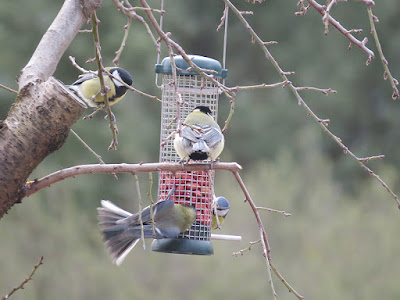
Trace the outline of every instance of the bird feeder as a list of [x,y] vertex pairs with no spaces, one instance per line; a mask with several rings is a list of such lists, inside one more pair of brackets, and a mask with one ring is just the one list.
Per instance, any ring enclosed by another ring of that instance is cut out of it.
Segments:
[[[188,231],[181,234],[176,238],[157,239],[152,242],[152,251],[172,253],[204,255],[212,255],[214,251],[210,240],[212,215],[211,205],[213,200],[213,171],[182,171],[173,173],[168,171],[160,171],[159,176],[158,194],[159,202],[168,198],[179,204],[190,205],[196,208],[197,214],[196,220]],[[204,78],[195,70],[179,55],[173,58],[176,68],[176,83],[172,70],[171,57],[164,58],[161,64],[156,64],[156,72],[162,76],[162,101],[160,147],[160,162],[179,162],[180,158],[174,148],[174,142],[173,133],[177,127],[176,119],[179,111],[179,118],[183,121],[190,112],[197,106],[206,106],[210,108],[213,116],[217,121],[218,109],[218,102],[220,91],[216,84]],[[191,61],[219,82],[227,76],[227,70],[222,68],[220,62],[214,59],[190,54]]]

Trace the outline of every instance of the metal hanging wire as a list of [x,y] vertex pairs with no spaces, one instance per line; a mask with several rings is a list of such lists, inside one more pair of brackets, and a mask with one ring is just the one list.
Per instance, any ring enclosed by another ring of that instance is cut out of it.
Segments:
[[[161,8],[160,6],[161,13],[160,15],[159,26],[161,30],[163,29],[164,11],[164,0],[161,0]],[[157,65],[160,64],[161,54],[161,46],[160,48],[161,42],[161,38],[158,43],[158,51],[159,49],[157,56],[157,61],[156,63]],[[162,85],[159,85],[158,82],[158,73],[156,73],[155,80],[155,85],[159,88],[161,88]]]
[[[229,9],[228,5],[225,6],[224,15],[225,23],[224,32],[223,51],[223,61],[222,65],[223,69],[226,69],[226,55],[227,45],[228,27]],[[223,78],[222,83],[224,86],[226,78]]]
[[[223,51],[223,55],[222,64],[223,69],[226,69],[226,58],[227,48],[228,26],[229,12],[229,8],[226,4],[224,12],[224,18],[225,22],[224,27]],[[164,1],[166,0],[161,0],[160,7],[160,9],[162,13],[160,15],[159,26],[161,30],[163,29],[164,15],[164,9],[165,5]],[[160,48],[157,54],[157,58],[156,65],[160,64],[161,54],[161,50]],[[157,73],[156,72],[155,80],[155,84],[159,89],[163,86],[158,84],[158,78],[159,74]],[[222,84],[225,85],[225,80],[227,79],[223,77]],[[158,44],[159,46],[161,43],[161,39]]]

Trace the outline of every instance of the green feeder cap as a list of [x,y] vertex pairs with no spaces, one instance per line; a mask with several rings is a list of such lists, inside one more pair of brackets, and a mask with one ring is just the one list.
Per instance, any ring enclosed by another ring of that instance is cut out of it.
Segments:
[[[221,63],[217,60],[210,58],[202,56],[196,55],[188,55],[189,58],[199,67],[203,69],[215,71],[216,72],[205,72],[208,74],[216,76],[226,79],[228,70],[226,69],[222,69]],[[190,66],[181,56],[175,56],[174,61],[177,68],[177,75],[200,75],[197,71],[193,69],[187,70]],[[170,59],[170,57],[166,57],[160,64],[156,64],[155,69],[156,73],[167,74],[172,74],[172,69]]]

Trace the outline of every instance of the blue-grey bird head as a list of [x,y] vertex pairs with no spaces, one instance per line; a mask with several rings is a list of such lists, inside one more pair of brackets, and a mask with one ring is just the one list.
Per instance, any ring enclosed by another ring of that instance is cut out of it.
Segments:
[[203,113],[208,115],[212,116],[212,113],[210,109],[208,108],[210,107],[202,106],[198,106],[193,110],[198,110]]
[[[217,216],[225,218],[228,213],[230,209],[230,204],[228,200],[224,197],[223,196],[219,196],[214,202],[217,212]],[[214,214],[214,209],[213,212]]]

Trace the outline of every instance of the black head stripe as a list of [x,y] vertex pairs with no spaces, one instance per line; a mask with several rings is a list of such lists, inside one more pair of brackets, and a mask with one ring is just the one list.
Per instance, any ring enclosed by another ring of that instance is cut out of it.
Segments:
[[194,109],[197,109],[206,114],[211,115],[212,115],[212,113],[210,109],[208,107],[204,106],[198,106]]
[[131,76],[129,72],[124,69],[116,67],[114,68],[112,68],[108,71],[112,74],[116,71],[117,71],[120,77],[126,84],[131,86],[133,81]]
[[110,71],[111,75],[115,70],[117,70],[121,78],[127,85],[131,86],[133,81],[132,82],[132,78],[129,72],[124,69],[120,68],[114,68]]

